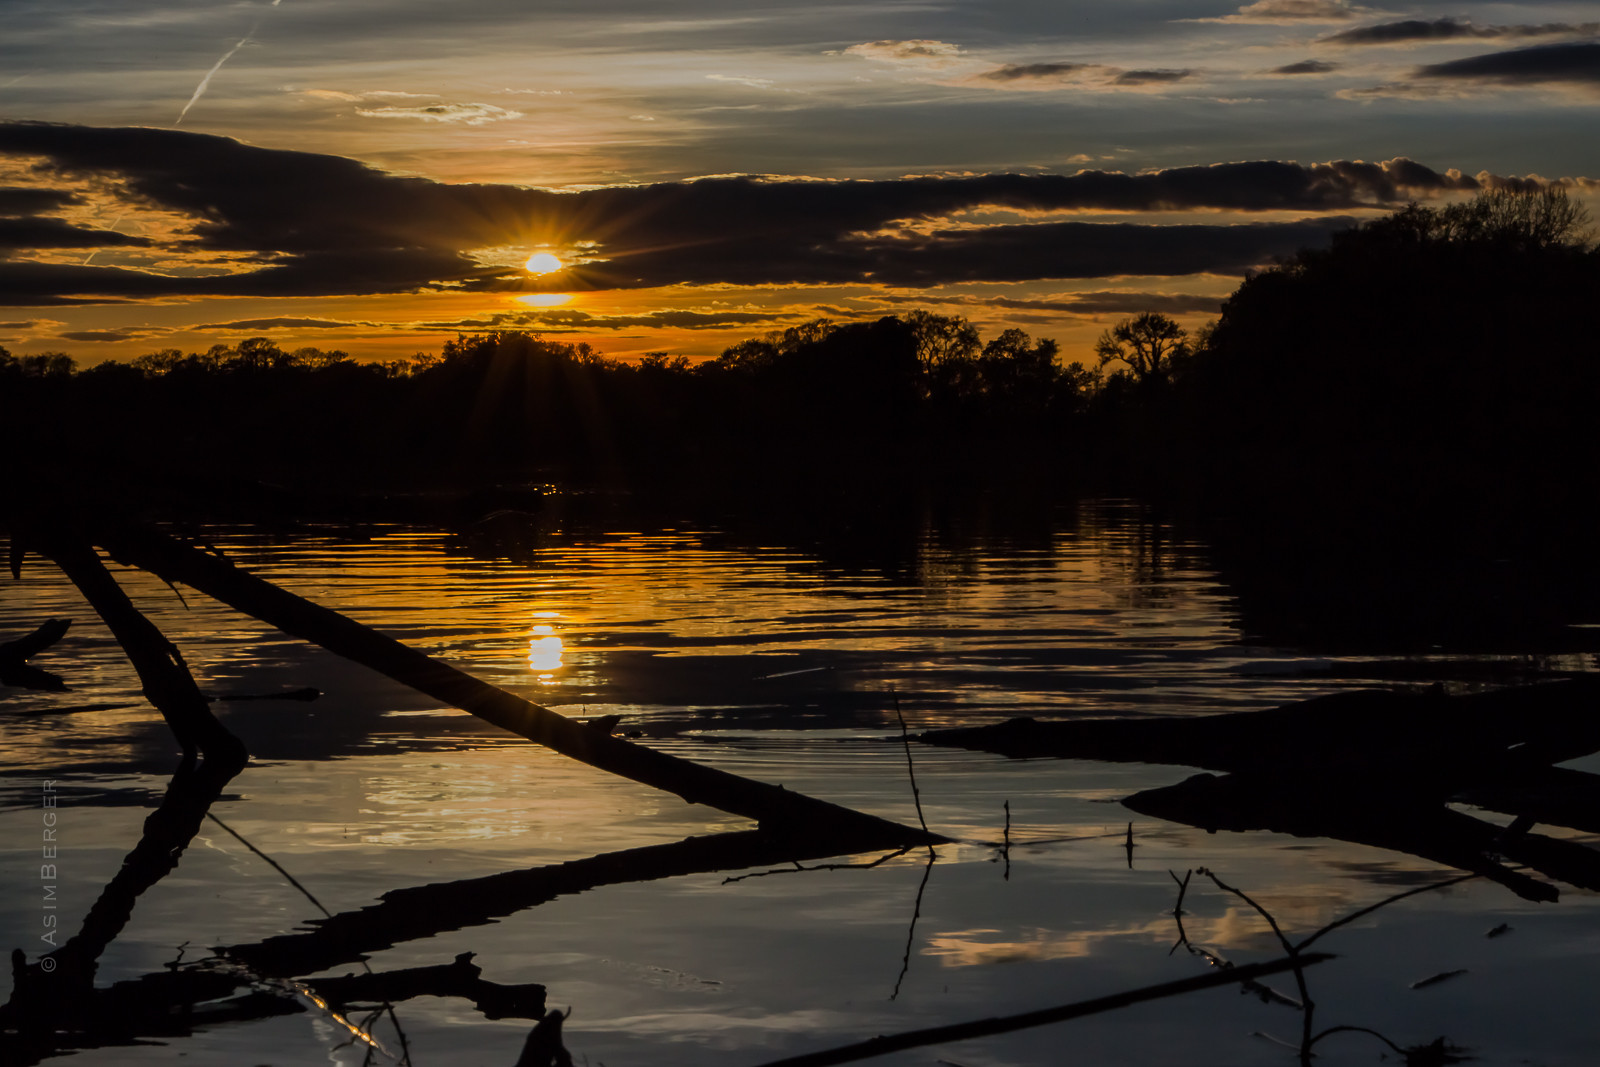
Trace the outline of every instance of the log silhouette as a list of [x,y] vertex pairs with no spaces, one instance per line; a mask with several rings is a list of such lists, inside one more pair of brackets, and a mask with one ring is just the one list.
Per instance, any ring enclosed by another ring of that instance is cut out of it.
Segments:
[[662,753],[577,722],[471,676],[334,611],[286,591],[219,558],[154,531],[117,527],[96,530],[94,538],[117,562],[144,569],[169,582],[186,584],[244,613],[379,672],[396,681],[590,766],[758,822],[763,830],[794,836],[818,834],[854,839],[859,849],[942,842],[945,838],[801,794]]
[[193,760],[198,750],[208,759],[239,767],[249,758],[243,744],[215,718],[176,646],[134,606],[130,599],[107,570],[92,546],[72,535],[52,531],[34,533],[30,545],[55,562],[100,615],[135,667],[147,699],[159,710],[181,746],[187,760]]
[[1436,689],[1419,693],[1373,690],[1338,693],[1265,710],[1213,715],[1043,722],[1031,719],[925,732],[912,738],[930,744],[973,749],[1022,758],[1055,757],[1170,764],[1302,782],[1306,776],[1360,777],[1393,786],[1403,782],[1409,791],[1443,796],[1489,779],[1517,774],[1600,750],[1600,679],[1586,677],[1452,697]]
[[21,638],[0,645],[0,685],[48,691],[63,691],[66,687],[63,680],[59,675],[32,666],[26,661],[58,641],[71,625],[71,620],[51,619],[42,624],[31,633]]

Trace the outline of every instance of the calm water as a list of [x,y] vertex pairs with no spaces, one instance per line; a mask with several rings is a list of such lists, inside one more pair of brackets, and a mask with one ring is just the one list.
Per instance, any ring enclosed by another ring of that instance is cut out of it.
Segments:
[[[99,987],[190,967],[223,969],[282,1011],[245,1008],[160,1043],[81,1051],[76,1064],[315,1064],[513,1065],[532,1022],[489,1018],[464,996],[414,996],[370,1027],[381,1050],[353,1040],[340,1017],[300,996],[289,979],[249,971],[252,947],[320,919],[317,905],[222,825],[264,852],[340,920],[393,890],[430,885],[420,920],[366,948],[372,972],[442,965],[468,952],[488,983],[545,985],[579,1064],[744,1066],[890,1032],[1062,1004],[1207,972],[1207,959],[1176,945],[1175,876],[1204,866],[1263,905],[1291,938],[1457,872],[1379,848],[1264,833],[1214,835],[1127,812],[1121,797],[1187,777],[1183,768],[996,757],[917,747],[914,764],[928,824],[958,843],[865,866],[877,855],[687,874],[672,849],[592,870],[577,861],[742,828],[741,821],[591,770],[519,740],[188,592],[186,603],[157,580],[118,571],[140,606],[180,647],[208,693],[260,694],[313,685],[325,694],[314,703],[263,700],[216,705],[256,758],[228,787],[175,871],[146,893],[98,966]],[[1135,508],[1111,503],[1084,508],[1025,538],[923,536],[889,562],[746,544],[714,530],[616,530],[473,538],[413,528],[325,531],[275,539],[216,529],[212,540],[239,564],[531,699],[574,716],[621,714],[647,745],[909,823],[916,819],[892,697],[914,729],[1010,718],[1198,713],[1268,706],[1401,675],[1459,680],[1496,672],[1589,670],[1587,652],[1535,659],[1327,657],[1249,644],[1205,546],[1153,535]],[[1485,1064],[1593,1064],[1597,1049],[1592,1013],[1600,960],[1600,900],[1564,885],[1559,903],[1534,904],[1479,879],[1407,897],[1330,934],[1317,944],[1340,958],[1307,972],[1317,1027],[1365,1027],[1406,1048],[1444,1037]],[[68,677],[64,695],[4,689],[1,913],[10,944],[42,953],[38,862],[43,779],[59,790],[59,916],[73,932],[134,843],[177,757],[110,636],[52,568],[31,561],[20,580],[0,583],[0,639],[59,615],[77,620],[66,640],[35,662]],[[883,1064],[1292,1064],[1301,1013],[1227,987],[1031,1031],[882,1057]],[[1194,875],[1183,909],[1189,944],[1239,964],[1281,955],[1273,932],[1249,905]],[[1400,1059],[1376,1035],[1348,1030],[1316,1045],[1323,1064]],[[574,876],[515,890],[497,911],[498,874],[563,865]],[[365,973],[356,959],[310,953],[320,967],[292,978]],[[1297,997],[1289,975],[1266,984]]]

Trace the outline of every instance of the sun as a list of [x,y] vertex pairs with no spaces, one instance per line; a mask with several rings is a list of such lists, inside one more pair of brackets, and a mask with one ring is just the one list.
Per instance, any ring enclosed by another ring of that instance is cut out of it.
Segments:
[[545,274],[555,272],[563,269],[563,264],[556,256],[548,252],[537,252],[530,256],[524,264],[526,270],[534,274]]

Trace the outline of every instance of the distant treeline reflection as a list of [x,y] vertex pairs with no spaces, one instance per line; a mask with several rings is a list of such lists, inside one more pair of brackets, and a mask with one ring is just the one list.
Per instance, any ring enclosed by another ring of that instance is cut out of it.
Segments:
[[814,322],[740,343],[704,364],[658,352],[630,365],[590,349],[514,331],[459,336],[435,356],[375,364],[312,348],[288,352],[262,337],[189,355],[173,350],[78,370],[67,355],[0,356],[0,443],[40,480],[191,489],[264,481],[305,490],[400,489],[532,479],[575,485],[653,486],[712,483],[744,493],[830,485],[1010,485],[1041,493],[1114,489],[1327,516],[1346,503],[1364,527],[1375,508],[1400,513],[1564,508],[1586,497],[1600,451],[1592,429],[1600,376],[1592,309],[1600,305],[1600,259],[1580,208],[1556,191],[1494,194],[1442,208],[1413,207],[1340,234],[1329,249],[1308,251],[1244,281],[1217,319],[1192,335],[1156,312],[1124,320],[1101,336],[1098,367],[1062,363],[1055,343],[1012,328],[985,342],[965,319],[918,311],[863,323]]

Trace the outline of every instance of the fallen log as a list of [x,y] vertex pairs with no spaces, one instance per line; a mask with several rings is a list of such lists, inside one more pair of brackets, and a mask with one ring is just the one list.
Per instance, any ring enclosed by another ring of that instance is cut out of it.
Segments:
[[67,687],[59,675],[29,665],[27,661],[58,641],[72,624],[70,619],[51,619],[42,624],[31,633],[14,641],[0,644],[0,685],[47,691],[64,691]]
[[71,535],[53,532],[35,536],[30,544],[61,568],[107,625],[133,665],[141,681],[144,696],[160,711],[188,759],[192,760],[198,752],[211,759],[242,767],[248,757],[244,745],[216,719],[176,646],[136,608],[89,544]]
[[1404,802],[1388,794],[1355,788],[1343,791],[1297,788],[1245,776],[1200,774],[1174,785],[1142,791],[1124,799],[1123,804],[1138,813],[1215,832],[1265,831],[1303,837],[1329,838],[1395,851],[1476,874],[1497,882],[1529,901],[1550,902],[1560,898],[1556,887],[1508,867],[1494,858],[1496,853],[1526,864],[1549,876],[1585,888],[1593,888],[1600,875],[1600,855],[1578,844],[1529,835],[1509,838],[1501,828],[1439,804]]
[[924,743],[992,752],[1015,758],[1053,757],[1176,765],[1295,781],[1310,776],[1337,780],[1355,775],[1383,779],[1414,792],[1446,796],[1464,785],[1600,751],[1600,678],[1586,678],[1451,697],[1437,689],[1421,692],[1366,690],[1335,694],[1266,710],[1219,715],[1045,722],[1021,718],[994,725],[924,732],[914,738]]
[[1488,810],[1528,818],[1537,823],[1561,826],[1591,834],[1600,834],[1600,776],[1568,768],[1541,767],[1506,780],[1465,789],[1457,796],[1461,801]]
[[791,835],[847,835],[862,849],[942,842],[945,838],[801,794],[662,753],[573,720],[464,673],[332,610],[313,603],[234,566],[230,562],[153,531],[118,527],[95,530],[94,538],[117,562],[144,569],[168,582],[186,584],[242,612],[377,671],[416,690],[593,767],[756,822],[766,831]]

